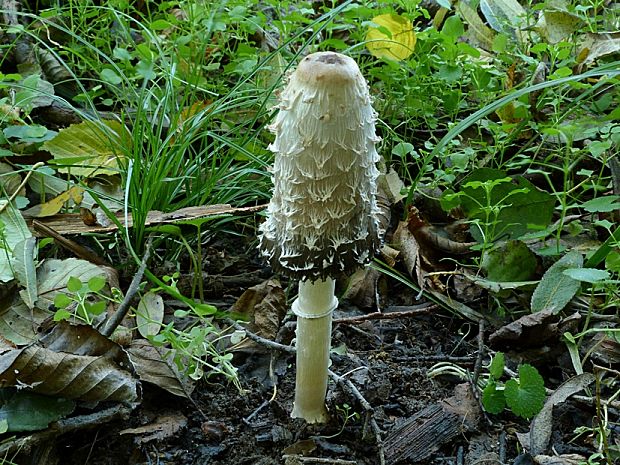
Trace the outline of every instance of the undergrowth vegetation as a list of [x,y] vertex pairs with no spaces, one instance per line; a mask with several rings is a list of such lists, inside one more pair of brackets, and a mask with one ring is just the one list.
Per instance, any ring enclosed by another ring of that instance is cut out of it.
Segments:
[[[3,284],[0,335],[18,346],[37,340],[36,327],[47,318],[99,325],[107,312],[123,302],[122,285],[100,266],[112,264],[126,279],[150,256],[144,279],[135,286],[142,305],[131,304],[138,331],[190,378],[220,374],[241,387],[226,349],[244,335],[223,323],[228,315],[205,300],[203,291],[204,247],[217,235],[255,236],[260,214],[251,217],[270,197],[271,136],[265,128],[274,116],[278,90],[297,61],[310,52],[332,50],[354,57],[369,82],[379,120],[382,184],[393,218],[385,242],[401,252],[395,262],[379,260],[372,266],[463,319],[485,319],[496,326],[538,314],[561,318],[577,313],[581,319],[560,336],[570,356],[572,374],[594,373],[597,381],[597,438],[590,463],[612,463],[620,449],[606,440],[613,428],[602,405],[611,405],[618,393],[617,363],[620,254],[620,132],[619,51],[620,11],[600,1],[495,2],[491,1],[297,2],[278,1],[148,2],[70,0],[23,2],[20,9],[2,11],[5,24],[0,27],[0,275]],[[506,405],[516,414],[529,419],[542,409],[544,393],[536,367],[520,363],[503,384],[504,356],[499,350],[480,389],[487,412],[501,415]],[[60,236],[81,234],[101,261],[93,263],[78,245],[62,248],[50,240],[32,236],[51,237],[37,225],[60,214],[80,219],[57,231]],[[164,317],[163,295],[182,303],[173,320]],[[601,343],[614,347],[615,360],[596,353]],[[11,323],[21,317],[34,323],[15,331]],[[434,370],[465,376],[460,367],[441,367]],[[404,236],[415,238],[418,249],[407,248]],[[190,275],[190,286],[179,286],[179,276]],[[255,254],[253,241],[244,253]]]

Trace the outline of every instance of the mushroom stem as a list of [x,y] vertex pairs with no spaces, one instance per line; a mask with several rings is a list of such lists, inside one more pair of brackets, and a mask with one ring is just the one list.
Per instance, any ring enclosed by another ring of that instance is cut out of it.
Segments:
[[293,311],[297,316],[296,343],[297,348],[296,361],[296,383],[294,407],[291,416],[295,418],[302,418],[309,423],[322,423],[328,420],[328,415],[325,405],[325,400],[327,388],[329,356],[331,344],[332,312],[338,306],[338,301],[335,295],[335,282],[331,277],[324,280],[311,281],[300,281],[298,296],[292,306]]

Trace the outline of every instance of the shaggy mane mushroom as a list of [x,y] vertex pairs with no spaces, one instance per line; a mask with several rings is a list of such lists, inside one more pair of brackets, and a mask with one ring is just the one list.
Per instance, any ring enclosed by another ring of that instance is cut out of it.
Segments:
[[292,74],[280,97],[279,113],[270,128],[277,136],[269,148],[275,153],[273,172],[274,192],[267,211],[267,220],[261,225],[260,250],[275,271],[300,281],[298,297],[293,304],[293,310],[298,317],[297,336],[297,378],[294,417],[301,417],[312,423],[326,421],[327,415],[324,403],[327,383],[332,311],[339,305],[334,293],[334,277],[351,274],[370,260],[379,245],[376,197],[377,163],[379,158],[374,145],[380,140],[375,133],[376,114],[371,105],[367,84],[354,60],[344,55],[331,52],[318,52],[305,57]]

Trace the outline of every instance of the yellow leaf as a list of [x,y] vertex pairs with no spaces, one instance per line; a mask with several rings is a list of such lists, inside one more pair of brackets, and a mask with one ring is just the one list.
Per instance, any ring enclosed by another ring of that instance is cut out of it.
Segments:
[[26,215],[33,217],[46,217],[55,215],[62,209],[66,202],[70,200],[79,205],[82,201],[84,189],[78,186],[74,186],[50,200],[41,204],[32,207],[24,212]]
[[366,37],[366,47],[374,57],[400,61],[407,58],[413,53],[416,41],[416,36],[411,21],[401,16],[392,14],[383,14],[373,18],[372,22],[379,26],[378,28],[373,27],[368,30]]

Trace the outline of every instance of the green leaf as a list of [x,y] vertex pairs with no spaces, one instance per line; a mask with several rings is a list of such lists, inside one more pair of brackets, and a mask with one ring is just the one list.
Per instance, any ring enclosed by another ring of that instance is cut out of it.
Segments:
[[535,272],[538,263],[535,255],[522,241],[509,241],[485,253],[482,258],[481,267],[486,273],[488,279],[497,282],[512,282],[525,281],[531,278]]
[[503,352],[497,352],[490,363],[489,370],[490,375],[496,380],[499,380],[503,375],[505,363],[505,357]]
[[543,276],[540,282],[534,291],[531,301],[531,312],[538,312],[544,310],[549,310],[555,313],[560,312],[566,305],[577,293],[581,286],[580,282],[563,273],[566,269],[579,268],[583,266],[583,258],[580,252],[575,251],[571,251],[559,260],[548,269]]
[[15,258],[14,267],[15,275],[20,285],[25,288],[19,292],[22,299],[30,309],[33,309],[38,296],[36,278],[36,271],[35,262],[37,249],[36,248],[36,238],[30,237],[16,244],[13,253]]
[[53,319],[55,322],[69,320],[72,316],[71,312],[68,311],[64,309],[60,309],[54,313],[54,315]]
[[575,280],[590,283],[595,283],[608,280],[612,277],[609,272],[605,270],[601,270],[594,268],[571,268],[563,271],[564,274]]
[[153,292],[148,292],[141,298],[136,311],[136,322],[138,331],[143,337],[154,336],[158,334],[162,326],[164,314],[164,305],[162,297],[160,295]]
[[605,268],[613,272],[620,272],[620,251],[614,250],[609,253],[605,259]]
[[583,203],[581,207],[587,211],[592,213],[597,212],[611,212],[620,209],[620,201],[619,203],[620,196],[616,195],[605,196],[596,198]]
[[497,385],[495,382],[491,382],[482,390],[482,403],[486,411],[493,414],[499,414],[504,410],[506,403],[504,392],[505,391],[497,389]]
[[[461,205],[468,218],[486,222],[486,214],[485,209],[487,205],[500,210],[496,218],[492,213],[489,221],[497,221],[495,228],[495,237],[487,238],[487,241],[495,241],[500,237],[510,239],[517,239],[529,231],[546,227],[550,222],[553,214],[555,199],[551,194],[540,190],[523,177],[512,179],[507,177],[504,171],[488,168],[482,168],[473,171],[463,179]],[[481,235],[477,228],[471,228],[475,239],[482,243]],[[487,199],[487,191],[490,187],[490,194]]]
[[12,204],[7,206],[7,200],[0,200],[0,209],[4,208],[0,213],[0,282],[8,282],[14,278],[14,263],[15,259],[12,252],[18,243],[32,236],[19,210]]
[[506,382],[504,393],[507,406],[511,409],[513,413],[524,418],[530,418],[537,414],[543,407],[546,394],[543,379],[536,368],[527,364],[523,364],[519,366],[519,380],[512,379]]
[[0,421],[6,420],[8,427],[8,431],[14,432],[25,431],[32,431],[44,429],[52,422],[60,419],[74,411],[75,405],[73,401],[45,396],[24,390],[17,390],[10,388],[0,389]]
[[79,278],[72,276],[68,279],[67,285],[67,289],[71,292],[75,293],[81,290],[83,286],[82,282]]
[[103,81],[110,84],[114,86],[118,86],[122,83],[122,79],[114,70],[107,68],[105,69],[104,69],[100,72],[100,76]]
[[86,308],[87,312],[91,315],[97,316],[103,313],[106,309],[107,305],[106,301],[102,300],[96,302],[92,304],[86,304]]
[[448,17],[445,21],[441,31],[443,34],[453,39],[457,39],[464,34],[465,30],[462,22],[461,17],[454,15]]
[[118,158],[130,144],[128,131],[121,123],[114,121],[106,121],[99,123],[89,121],[72,125],[61,130],[54,139],[43,144],[43,149],[49,151],[54,158],[48,162],[59,166],[58,171],[79,176],[112,175],[118,174]]
[[88,280],[88,287],[91,292],[95,292],[95,293],[100,291],[105,287],[106,283],[106,279],[102,276],[96,276]]
[[63,293],[59,293],[55,296],[54,301],[54,306],[58,309],[63,309],[67,307],[72,304],[74,300],[70,298],[70,297]]

